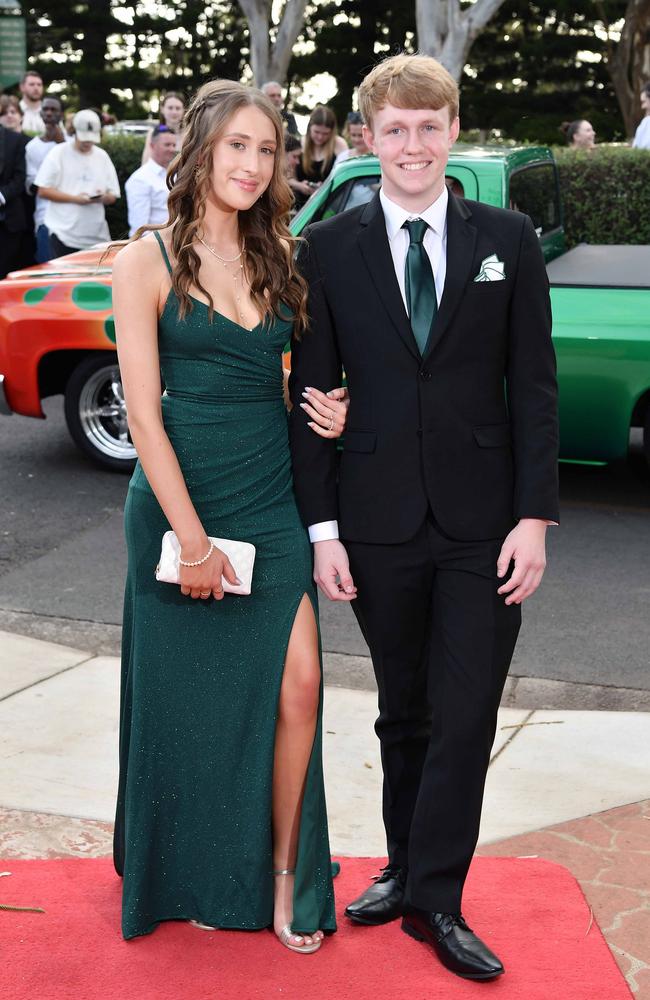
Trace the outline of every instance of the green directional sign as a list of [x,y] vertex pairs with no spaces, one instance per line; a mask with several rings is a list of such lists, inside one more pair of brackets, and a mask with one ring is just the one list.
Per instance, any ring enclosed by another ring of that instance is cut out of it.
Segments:
[[20,80],[26,69],[26,30],[25,19],[21,17],[0,14],[0,88],[11,86]]

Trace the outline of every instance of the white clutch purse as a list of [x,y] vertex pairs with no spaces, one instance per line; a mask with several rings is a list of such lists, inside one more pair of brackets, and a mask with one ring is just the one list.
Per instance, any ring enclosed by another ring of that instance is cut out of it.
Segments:
[[[230,561],[241,584],[233,585],[222,576],[222,584],[225,592],[243,596],[251,595],[252,579],[256,550],[254,544],[241,541],[214,537],[209,537],[209,541],[217,548],[225,553]],[[163,535],[161,552],[158,564],[155,571],[155,578],[160,582],[179,584],[180,559],[180,545],[177,537],[174,532],[170,530]]]

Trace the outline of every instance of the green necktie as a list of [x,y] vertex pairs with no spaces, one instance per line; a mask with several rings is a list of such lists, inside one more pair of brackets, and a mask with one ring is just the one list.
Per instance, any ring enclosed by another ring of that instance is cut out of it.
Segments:
[[437,311],[437,302],[435,285],[429,257],[422,243],[429,225],[422,219],[404,222],[404,227],[409,231],[410,243],[406,257],[405,274],[405,283],[407,307],[411,325],[420,353],[424,354],[433,321]]

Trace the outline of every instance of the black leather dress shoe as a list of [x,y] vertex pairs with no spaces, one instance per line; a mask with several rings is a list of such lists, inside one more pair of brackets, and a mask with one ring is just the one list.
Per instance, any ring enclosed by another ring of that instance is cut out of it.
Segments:
[[425,911],[409,908],[402,921],[402,930],[417,940],[430,944],[443,965],[452,972],[463,978],[474,980],[490,980],[505,972],[502,963],[478,937],[470,929],[461,915]]
[[390,865],[382,870],[382,874],[376,878],[373,884],[357,899],[346,908],[345,913],[354,922],[361,924],[375,926],[387,923],[402,915],[404,895],[407,874],[406,870],[398,866]]

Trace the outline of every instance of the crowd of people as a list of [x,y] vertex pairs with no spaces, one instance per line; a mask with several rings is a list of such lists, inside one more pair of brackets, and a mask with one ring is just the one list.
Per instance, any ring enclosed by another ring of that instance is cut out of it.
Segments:
[[[0,279],[10,270],[44,262],[109,239],[105,208],[122,196],[117,174],[108,154],[100,146],[103,126],[116,119],[92,109],[65,112],[61,99],[55,94],[44,94],[43,78],[35,71],[26,72],[19,86],[20,96],[0,94]],[[280,113],[284,126],[285,172],[294,197],[293,211],[299,210],[340,161],[370,152],[364,140],[362,116],[356,111],[349,112],[341,135],[333,109],[318,104],[309,117],[305,135],[301,138],[295,115],[286,107],[281,84],[270,80],[260,88]],[[146,134],[141,166],[129,177],[125,185],[130,237],[143,225],[158,224],[167,220],[167,170],[181,146],[186,105],[183,95],[169,91],[160,102],[159,123]],[[596,132],[588,119],[563,122],[561,130],[570,147],[589,151],[595,147]],[[640,101],[644,115],[631,145],[650,150],[650,82],[641,89]]]
[[10,95],[0,96],[0,143],[2,147],[0,185],[0,279],[11,270],[50,260],[110,239],[104,208],[120,198],[120,186],[115,168],[109,156],[100,146],[102,138],[102,119],[94,109],[84,109],[65,115],[60,96],[44,93],[43,80],[37,72],[27,72],[20,83],[21,98]]
[[[2,172],[0,176],[0,278],[15,269],[47,261],[110,239],[105,209],[122,196],[116,170],[108,154],[100,147],[103,126],[115,120],[90,108],[67,113],[59,96],[44,92],[43,80],[36,71],[27,71],[19,85],[20,96],[0,94],[0,141]],[[369,152],[364,142],[361,116],[355,111],[349,113],[341,136],[333,110],[319,105],[310,116],[305,136],[301,138],[295,115],[286,108],[281,84],[270,80],[260,88],[280,113],[284,125],[285,170],[294,198],[294,211],[301,207],[330,172],[334,164],[346,158]],[[126,181],[125,188],[130,238],[144,225],[159,224],[167,220],[167,170],[181,146],[186,105],[183,95],[169,91],[160,102],[159,122],[146,134],[141,165]]]

